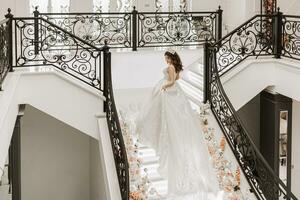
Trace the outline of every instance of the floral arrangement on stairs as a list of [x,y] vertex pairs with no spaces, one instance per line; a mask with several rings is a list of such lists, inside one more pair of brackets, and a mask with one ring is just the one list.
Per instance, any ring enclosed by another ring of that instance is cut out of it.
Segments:
[[[224,157],[224,151],[226,150],[227,142],[224,136],[218,142],[215,135],[215,129],[210,127],[208,121],[210,107],[209,104],[205,104],[200,107],[200,111],[199,115],[204,136],[213,165],[216,170],[217,180],[218,178],[219,186],[220,190],[224,191],[225,197],[224,195],[223,200],[248,200],[250,199],[247,194],[242,194],[240,189],[241,179],[241,171],[239,166],[234,166],[229,160]],[[152,187],[151,182],[148,177],[147,171],[145,168],[145,175],[142,175],[140,168],[141,168],[141,161],[138,156],[139,143],[135,136],[135,125],[134,120],[128,116],[125,111],[119,110],[120,122],[121,127],[127,152],[128,159],[129,163],[130,179],[130,200],[147,200],[150,194],[155,194],[159,197],[159,193]]]
[[138,140],[134,137],[134,132],[135,128],[132,126],[134,125],[130,120],[126,120],[125,113],[124,114],[121,110],[119,111],[121,130],[122,128],[122,133],[124,140],[126,148],[129,165],[130,187],[130,200],[144,200],[148,199],[149,194],[156,194],[159,196],[158,192],[153,188],[150,181],[147,173],[147,169],[144,170],[145,174],[143,176],[140,169],[141,167],[141,161],[138,156],[138,152],[139,146]]
[[208,122],[209,110],[210,107],[209,104],[204,104],[200,109],[200,114],[201,124],[203,132],[208,148],[209,153],[211,157],[213,165],[216,170],[220,189],[224,191],[225,195],[224,199],[233,200],[244,200],[250,198],[243,196],[243,195],[240,189],[241,177],[241,171],[238,165],[235,169],[231,162],[224,157],[224,153],[227,143],[225,136],[221,136],[220,142],[217,142],[215,135],[215,129],[210,127]]

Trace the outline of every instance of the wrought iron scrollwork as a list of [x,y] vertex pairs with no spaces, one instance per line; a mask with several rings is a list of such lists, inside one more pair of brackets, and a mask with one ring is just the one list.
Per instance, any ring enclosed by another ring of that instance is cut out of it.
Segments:
[[284,16],[283,21],[283,34],[282,38],[283,44],[283,56],[294,59],[299,60],[300,60],[300,17],[298,16]]
[[71,33],[79,37],[95,46],[104,46],[104,40],[108,43],[111,48],[131,48],[135,51],[137,47],[142,47],[179,46],[196,46],[203,43],[207,40],[214,42],[218,39],[217,33],[221,33],[221,29],[222,19],[222,13],[220,7],[218,11],[212,12],[138,12],[134,7],[132,12],[120,13],[64,13],[60,14],[50,13],[41,13],[35,12],[39,15]]
[[[88,84],[91,86],[102,90],[101,85],[101,54],[98,48],[94,48],[88,43],[85,42],[79,38],[73,37],[73,35],[65,31],[59,27],[41,18],[38,21],[38,27],[34,22],[34,18],[14,18],[15,25],[16,39],[15,43],[17,51],[15,63],[15,66],[28,66],[51,65]],[[36,42],[35,33],[38,30],[38,39]],[[38,54],[35,53],[36,44],[38,47]]]
[[289,192],[286,186],[273,171],[259,151],[251,139],[248,132],[244,127],[236,112],[226,94],[221,83],[218,70],[219,70],[217,59],[217,52],[221,51],[216,48],[210,48],[208,55],[209,55],[208,64],[211,71],[210,84],[210,96],[211,108],[218,122],[226,137],[228,142],[244,173],[251,187],[259,199],[289,199],[298,200],[293,194]]
[[273,55],[273,40],[268,35],[268,29],[270,22],[272,25],[272,17],[262,16],[255,16],[223,38],[223,39],[214,45],[219,48],[217,55],[218,70],[221,76],[223,74],[248,57],[251,56]]
[[7,19],[0,22],[0,88],[1,90],[1,85],[6,76],[8,71],[9,71],[10,66],[9,65],[9,43],[9,34],[8,26],[9,20]]
[[69,32],[79,37],[93,45],[100,47],[104,46],[105,40],[112,48],[119,47],[124,47],[128,48],[132,46],[131,35],[131,20],[132,16],[131,13],[102,13],[80,14],[81,13],[71,14],[67,13],[61,14],[47,14],[45,13],[40,15],[44,17],[48,20],[64,29]]
[[203,44],[207,40],[214,41],[216,40],[215,31],[216,17],[216,13],[187,13],[183,12],[177,13],[162,13],[159,12],[155,13],[138,13],[138,47],[173,46],[177,46],[194,45]]
[[14,67],[41,66],[50,65],[64,72],[97,89],[102,91],[106,99],[104,103],[107,120],[108,128],[110,135],[113,152],[120,189],[121,195],[123,200],[129,200],[129,171],[126,150],[122,135],[116,106],[114,100],[111,73],[111,55],[105,42],[105,47],[99,48],[77,36],[71,33],[51,22],[43,18],[13,18],[14,25],[15,51],[16,53],[14,63]]
[[[210,72],[206,74],[209,84],[207,96],[211,104],[211,108],[223,132],[251,187],[258,199],[290,199],[297,200],[297,199],[275,173],[252,141],[249,134],[243,125],[230,101],[227,97],[219,77],[250,56],[275,56],[278,52],[274,50],[281,44],[277,44],[281,36],[275,35],[280,33],[278,27],[281,27],[281,16],[279,13],[277,16],[271,15],[268,16],[264,15],[255,16],[243,24],[212,46],[208,45],[205,46],[205,56],[206,69]],[[284,52],[290,55],[297,56],[297,40],[298,28],[297,23],[286,20],[283,24],[284,35],[294,39],[294,41],[284,41]],[[276,33],[272,28],[277,27]],[[275,21],[273,17],[277,17]]]
[[126,149],[119,121],[118,113],[116,107],[114,99],[112,83],[111,74],[111,66],[110,62],[111,56],[109,52],[105,52],[105,59],[107,63],[105,71],[105,94],[106,100],[104,109],[106,113],[107,122],[110,135],[113,152],[114,157],[116,166],[117,174],[119,182],[122,200],[129,200],[129,166],[127,158]]

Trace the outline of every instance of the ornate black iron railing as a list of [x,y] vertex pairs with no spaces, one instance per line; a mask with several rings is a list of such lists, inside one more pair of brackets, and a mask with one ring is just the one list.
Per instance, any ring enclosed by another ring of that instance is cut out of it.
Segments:
[[134,51],[141,47],[181,46],[194,46],[203,44],[207,40],[214,42],[222,37],[222,11],[220,7],[217,11],[209,12],[139,12],[134,8],[132,12],[128,13],[40,13],[36,10],[34,13],[35,17],[42,17],[61,27],[95,46],[103,46],[106,40],[111,48],[132,48]]
[[104,59],[105,65],[110,67],[104,68],[105,72],[105,77],[104,94],[106,98],[104,105],[104,110],[106,113],[108,127],[110,134],[111,142],[113,149],[113,153],[115,157],[115,162],[117,169],[117,175],[119,180],[119,184],[122,197],[122,200],[129,200],[129,184],[130,186],[129,179],[129,166],[127,158],[126,149],[119,121],[118,112],[115,103],[114,99],[112,82],[111,69],[111,53],[105,50],[105,55]]
[[209,82],[210,82],[209,88],[210,92],[209,97],[212,111],[224,133],[230,146],[242,169],[251,187],[258,199],[267,199],[265,200],[274,199],[291,199],[296,200],[297,198],[290,192],[285,184],[278,177],[257,148],[241,121],[226,94],[221,83],[218,71],[218,66],[216,58],[217,50],[216,48],[210,48],[209,50],[208,67],[211,73]]
[[34,18],[13,18],[12,22],[14,37],[14,57],[12,65],[14,67],[39,66],[51,65],[80,80],[98,89],[103,90],[103,77],[101,64],[101,55],[102,49],[93,46],[80,38],[75,36],[56,25],[42,18]]
[[40,16],[57,25],[61,27],[71,33],[98,47],[104,46],[105,41],[107,41],[109,46],[115,48],[131,48],[133,44],[132,43],[132,13],[64,13],[60,14],[52,13],[39,13],[36,9],[35,16]]
[[233,68],[248,57],[253,56],[257,57],[262,56],[272,56],[279,59],[282,55],[290,58],[297,59],[299,55],[297,50],[300,46],[297,42],[298,38],[297,21],[289,19],[292,17],[283,15],[279,11],[273,15],[259,15],[255,16],[213,45],[207,43],[204,50],[205,54],[205,58],[204,63],[205,67],[204,96],[204,101],[210,101],[212,110],[222,130],[252,189],[258,199],[274,200],[277,199],[290,199],[295,200],[297,199],[290,190],[281,180],[270,166],[257,148],[228,98],[223,88],[220,77]]
[[54,23],[44,18],[38,17],[13,17],[9,11],[7,16],[8,34],[8,42],[4,45],[8,44],[7,57],[8,68],[12,71],[12,68],[40,66],[52,66],[90,86],[102,92],[106,98],[104,105],[104,111],[106,112],[108,125],[116,168],[121,194],[122,200],[129,200],[129,171],[126,150],[121,131],[114,99],[111,75],[111,55],[106,42],[101,48],[95,46],[91,43],[77,36]]
[[282,56],[298,60],[300,60],[300,16],[283,15],[282,22],[282,37],[279,39],[282,39],[282,43],[283,45],[281,49],[282,51]]
[[216,57],[217,61],[218,72],[222,75],[244,60],[248,57],[253,56],[274,56],[273,41],[272,37],[269,37],[268,30],[269,24],[273,25],[272,24],[272,20],[275,16],[260,15],[256,15],[240,26],[227,35],[223,38],[214,44],[215,47],[219,46]]
[[10,57],[9,48],[9,36],[10,38],[9,31],[9,21],[10,20],[6,19],[2,21],[0,21],[0,91],[1,89],[2,83],[5,78],[7,74],[10,69],[9,62]]
[[221,21],[221,10],[215,12],[176,12],[172,13],[160,12],[152,13],[150,12],[138,13],[138,47],[146,47],[169,46],[193,46],[203,44],[207,40],[214,42],[218,39],[217,34],[218,36],[219,26],[218,21]]
[[221,76],[241,62],[247,58],[252,56],[256,57],[267,56],[271,56],[279,59],[282,56],[296,60],[300,60],[300,16],[284,15],[279,11],[273,15],[256,15],[214,44],[215,48],[217,45],[219,48],[216,55],[218,71]]

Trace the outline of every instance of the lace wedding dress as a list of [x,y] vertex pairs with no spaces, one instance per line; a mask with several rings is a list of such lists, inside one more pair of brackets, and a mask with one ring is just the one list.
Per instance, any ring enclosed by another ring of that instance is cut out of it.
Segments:
[[166,91],[161,91],[161,88],[168,78],[167,69],[163,69],[164,77],[154,88],[149,98],[144,104],[138,115],[136,123],[136,129],[140,143],[146,145],[155,149],[159,159],[159,166],[158,173],[168,180],[168,199],[193,200],[208,200],[208,193],[212,193],[216,194],[218,187],[216,176],[210,163],[208,150],[203,137],[200,122],[192,109],[188,100],[180,86],[177,82],[172,86],[166,89]]

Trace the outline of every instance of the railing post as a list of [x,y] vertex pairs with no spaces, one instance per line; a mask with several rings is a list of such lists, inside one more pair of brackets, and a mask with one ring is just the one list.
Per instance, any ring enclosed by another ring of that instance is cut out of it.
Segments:
[[[108,65],[110,64],[109,57],[109,48],[107,44],[108,44],[107,40],[105,40],[105,44],[103,48],[103,71],[104,75],[103,88],[103,94],[105,98],[107,98],[108,90],[108,80],[109,82],[108,71],[109,69],[107,68],[112,67]],[[103,111],[106,112],[107,110],[107,101],[106,99],[103,103]]]
[[138,34],[137,33],[138,29],[137,25],[138,26],[137,22],[138,18],[137,20],[138,16],[138,11],[137,11],[135,6],[133,7],[132,16],[132,49],[133,51],[137,51],[137,43],[138,37],[137,39]]
[[279,8],[278,9],[276,13],[275,12],[273,27],[273,36],[274,54],[275,58],[281,58],[282,51],[283,47],[282,40],[283,42],[283,15]]
[[220,41],[218,40],[222,39],[222,24],[223,16],[222,18],[223,13],[223,9],[222,11],[221,6],[219,6],[217,11],[215,12],[217,12],[217,16],[216,29],[216,41]]
[[8,50],[9,60],[8,58],[9,71],[12,72],[13,70],[13,38],[12,25],[13,15],[11,14],[11,10],[12,9],[8,8],[8,12],[5,16],[5,18],[9,19],[7,23],[8,35]]
[[39,54],[39,29],[38,20],[39,14],[40,14],[38,10],[38,6],[36,6],[35,9],[34,13],[33,11],[34,15],[34,19],[35,17],[34,22],[34,49],[35,55]]
[[205,103],[210,100],[210,82],[211,66],[209,56],[210,58],[210,52],[209,48],[211,47],[211,44],[210,44],[207,39],[204,45],[204,73],[203,90],[204,90],[203,95],[203,103]]

